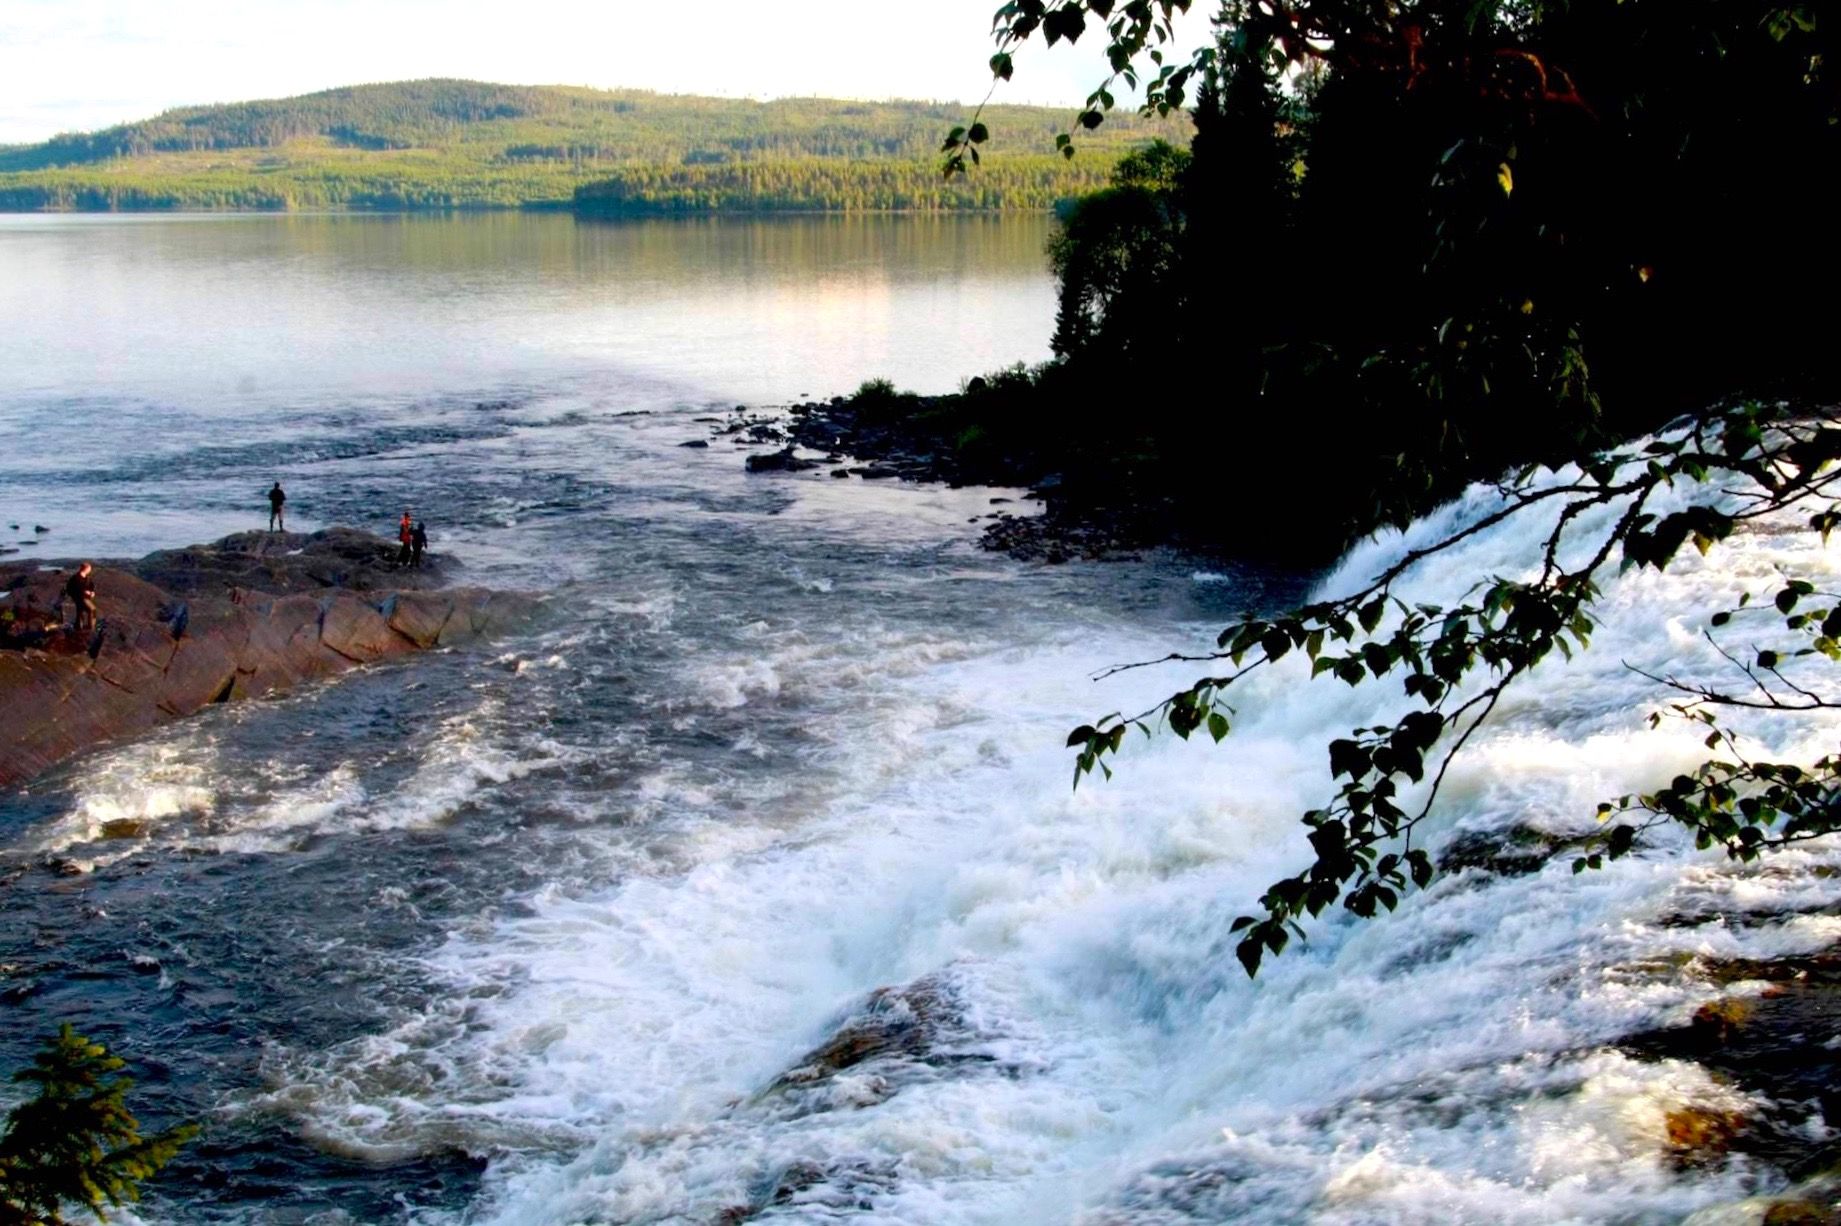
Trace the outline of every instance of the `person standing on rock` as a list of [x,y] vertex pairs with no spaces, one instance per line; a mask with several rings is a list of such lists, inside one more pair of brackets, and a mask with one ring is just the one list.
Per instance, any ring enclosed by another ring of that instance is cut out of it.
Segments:
[[65,588],[65,593],[72,602],[75,610],[75,630],[79,632],[95,629],[97,616],[96,590],[92,562],[83,561],[67,582]]
[[279,481],[276,481],[267,495],[271,508],[269,528],[271,532],[279,529],[285,531],[284,512],[284,507],[286,496]]
[[421,521],[417,521],[414,527],[410,541],[412,554],[411,559],[411,565],[419,570],[428,542],[425,523]]
[[405,509],[399,522],[398,530],[399,548],[396,564],[400,567],[406,566],[411,562],[414,525],[410,509]]

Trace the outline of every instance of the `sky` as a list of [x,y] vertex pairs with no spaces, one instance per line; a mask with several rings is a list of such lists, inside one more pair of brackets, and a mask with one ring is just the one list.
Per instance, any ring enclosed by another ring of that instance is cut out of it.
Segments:
[[[149,117],[169,107],[287,96],[349,84],[442,76],[518,84],[564,84],[764,98],[809,95],[865,99],[977,100],[989,86],[990,21],[999,0],[602,0],[522,6],[483,0],[0,0],[0,143],[22,143]],[[999,89],[997,101],[1074,105],[1105,75],[1099,36],[1091,32],[1073,51],[1033,46],[1017,58],[1016,78]],[[1200,4],[1178,29],[1186,48],[1207,37]]]

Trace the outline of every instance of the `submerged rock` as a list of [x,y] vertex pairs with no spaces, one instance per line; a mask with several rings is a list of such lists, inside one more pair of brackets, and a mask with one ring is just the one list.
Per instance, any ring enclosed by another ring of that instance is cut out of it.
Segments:
[[746,471],[751,473],[780,471],[791,472],[803,471],[817,466],[817,461],[800,458],[793,447],[789,446],[778,451],[766,453],[759,453],[748,456],[745,462]]
[[875,989],[839,1017],[829,1036],[757,1094],[755,1103],[794,1118],[827,1111],[859,1109],[887,1100],[907,1085],[943,1076],[992,1075],[1019,1077],[1034,1069],[1002,1053],[1010,1046],[967,1008],[959,967],[950,967],[907,983]]
[[15,614],[0,656],[0,787],[14,787],[75,753],[107,741],[133,736],[211,704],[274,693],[298,683],[419,650],[465,642],[508,628],[534,613],[538,601],[529,595],[472,588],[432,590],[449,568],[429,557],[421,570],[393,568],[394,545],[348,528],[309,535],[242,533],[210,545],[159,552],[137,562],[98,565],[94,571],[100,620],[94,636],[68,631],[62,591],[70,566],[0,565],[4,606]]
[[1466,831],[1453,836],[1438,853],[1437,867],[1440,874],[1451,874],[1470,867],[1501,876],[1522,876],[1541,871],[1554,857],[1583,844],[1582,838],[1555,835],[1517,824],[1506,829]]
[[1766,1105],[1757,1115],[1745,1119],[1728,1112],[1689,1108],[1670,1114],[1667,1121],[1669,1156],[1677,1165],[1708,1165],[1736,1152],[1764,1161],[1798,1180],[1833,1170],[1841,1160],[1841,1140],[1829,1126],[1841,1117],[1841,946],[1821,953],[1760,961],[1695,958],[1684,969],[1694,977],[1732,990],[1700,1006],[1685,1025],[1652,1030],[1625,1038],[1619,1046],[1631,1054],[1650,1059],[1676,1059],[1698,1063],[1724,1081],[1754,1095]]
[[1716,1165],[1727,1156],[1747,1130],[1748,1122],[1741,1113],[1698,1106],[1684,1106],[1666,1113],[1665,1132],[1669,1159],[1677,1168],[1684,1169]]

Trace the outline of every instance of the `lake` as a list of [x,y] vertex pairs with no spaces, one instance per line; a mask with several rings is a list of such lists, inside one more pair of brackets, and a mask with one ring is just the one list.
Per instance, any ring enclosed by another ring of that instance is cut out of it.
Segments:
[[[1577,880],[1563,855],[1536,872],[1463,865],[1370,924],[1329,913],[1252,984],[1233,959],[1233,920],[1305,856],[1298,816],[1332,790],[1323,743],[1389,711],[1394,692],[1308,680],[1299,652],[1236,690],[1235,732],[1221,746],[1133,736],[1113,778],[1072,789],[1066,730],[1105,711],[1137,711],[1195,675],[1180,663],[1096,678],[1111,665],[1209,649],[1221,620],[1315,582],[1160,553],[1108,565],[1025,565],[978,549],[979,523],[1022,493],[742,471],[749,448],[711,430],[729,407],[835,395],[877,376],[926,392],[1045,352],[1054,306],[1042,218],[752,220],[586,224],[561,216],[0,217],[0,526],[0,544],[53,555],[129,555],[263,525],[269,482],[285,482],[292,528],[345,522],[386,532],[409,503],[470,582],[546,592],[548,612],[489,646],[370,668],[272,700],[228,705],[64,765],[0,802],[0,1068],[66,1019],[132,1061],[138,1114],[207,1126],[136,1210],[147,1223],[878,1223],[1664,1223],[1786,1182],[1764,1162],[1679,1163],[1667,1148],[1670,1111],[1756,1106],[1695,1063],[1639,1057],[1625,1037],[1687,1019],[1712,990],[1673,971],[1694,956],[1767,957],[1826,947],[1841,894],[1841,853],[1812,844],[1750,869],[1667,842]],[[1593,829],[1592,804],[1698,760],[1698,738],[1644,727],[1654,692],[1626,664],[1666,673],[1693,636],[1660,634],[1804,547],[1795,526],[1767,525],[1702,564],[1610,583],[1593,652],[1541,671],[1457,764],[1427,833],[1438,852]],[[1539,524],[1479,533],[1426,568],[1410,595],[1444,602],[1524,562]],[[1322,585],[1344,589],[1488,504],[1487,492],[1355,548]]]

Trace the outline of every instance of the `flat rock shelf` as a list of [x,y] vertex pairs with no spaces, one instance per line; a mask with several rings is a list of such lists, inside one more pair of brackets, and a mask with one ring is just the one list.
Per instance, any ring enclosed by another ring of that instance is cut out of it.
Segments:
[[153,553],[138,561],[98,562],[93,572],[100,616],[95,631],[76,632],[63,590],[75,561],[13,561],[0,564],[0,732],[0,788],[17,787],[69,756],[194,713],[210,704],[277,693],[297,684],[404,654],[474,641],[525,621],[537,612],[540,599],[530,594],[444,584],[455,563],[429,555],[421,568],[396,568],[394,544],[351,528],[333,528],[310,534],[246,532],[210,544]]

